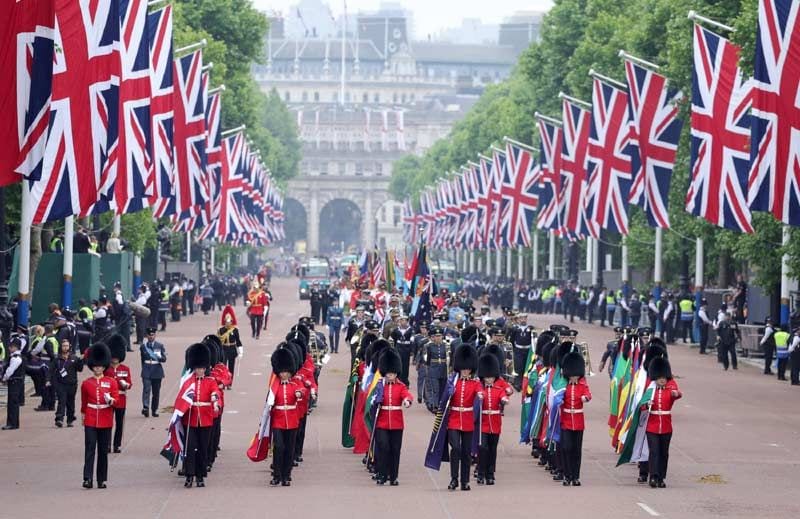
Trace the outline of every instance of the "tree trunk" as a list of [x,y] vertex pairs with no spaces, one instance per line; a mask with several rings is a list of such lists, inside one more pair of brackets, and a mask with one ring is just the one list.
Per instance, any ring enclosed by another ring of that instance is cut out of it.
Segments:
[[37,268],[42,255],[42,226],[35,225],[31,227],[30,266],[30,283],[29,292],[32,302],[34,290]]

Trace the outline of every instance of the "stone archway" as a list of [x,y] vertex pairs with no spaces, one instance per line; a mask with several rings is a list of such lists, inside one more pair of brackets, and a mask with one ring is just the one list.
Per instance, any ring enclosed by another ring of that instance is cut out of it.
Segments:
[[361,228],[363,224],[363,212],[353,201],[340,198],[336,198],[323,205],[319,215],[319,253],[325,254],[345,252],[352,247],[357,251],[361,248]]
[[285,236],[284,245],[291,250],[294,250],[295,244],[299,241],[307,241],[307,213],[305,208],[301,202],[293,198],[285,198],[284,203],[283,210],[285,214],[285,221],[284,226]]

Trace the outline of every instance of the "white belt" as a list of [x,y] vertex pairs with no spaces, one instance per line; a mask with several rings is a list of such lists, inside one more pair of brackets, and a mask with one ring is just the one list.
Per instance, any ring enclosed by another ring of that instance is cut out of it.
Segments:
[[126,390],[120,390],[118,391],[120,395],[124,395],[126,394]]
[[651,413],[649,414],[656,415],[670,415],[672,411],[654,410],[649,412]]
[[92,403],[86,405],[89,406],[87,407],[98,410],[105,409],[111,407],[110,405],[106,404],[90,404]]
[[460,412],[469,412],[473,411],[473,408],[471,407],[451,407],[451,411]]
[[583,409],[562,409],[563,412],[570,414],[581,414],[583,413]]
[[397,411],[402,410],[402,406],[381,406],[381,410],[392,411]]
[[211,406],[212,405],[211,402],[192,402],[192,406],[197,407]]
[[145,360],[144,363],[147,364],[152,364],[150,365],[158,364],[161,362],[159,361],[149,360]]
[[514,348],[523,349],[530,349],[531,345],[514,345]]
[[499,410],[483,410],[482,413],[484,415],[498,415],[502,412]]
[[277,410],[281,410],[283,411],[296,409],[297,406],[295,405],[282,405],[280,406],[275,406],[274,409]]

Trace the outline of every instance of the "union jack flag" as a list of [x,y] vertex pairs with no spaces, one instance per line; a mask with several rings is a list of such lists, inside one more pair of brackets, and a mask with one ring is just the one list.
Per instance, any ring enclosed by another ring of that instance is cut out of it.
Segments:
[[231,136],[224,138],[222,142],[222,167],[220,177],[220,186],[218,210],[213,219],[214,226],[216,224],[215,236],[221,239],[225,239],[231,236],[245,231],[245,224],[242,220],[239,210],[245,183],[242,173],[243,169],[242,164],[245,159],[245,138],[243,133],[239,132]]
[[800,3],[792,0],[761,0],[759,4],[759,15],[754,78],[751,164],[748,188],[748,200],[751,210],[770,212],[781,222],[792,225],[800,225],[800,80]]
[[588,186],[586,202],[586,219],[594,237],[599,235],[598,227],[611,230],[624,235],[628,235],[628,200],[631,183],[631,166],[629,144],[629,120],[628,97],[626,92],[595,77],[593,84],[592,116],[588,155]]
[[679,91],[667,88],[666,78],[627,59],[625,63],[631,118],[631,168],[633,181],[628,201],[643,208],[652,227],[669,228],[668,196],[682,124],[678,117],[678,106],[684,95]]
[[590,232],[586,224],[584,209],[587,188],[586,173],[587,149],[589,140],[590,112],[571,101],[563,99],[563,138],[561,158],[561,191],[560,196],[562,225],[568,239],[582,238]]
[[477,247],[477,224],[480,208],[478,202],[478,166],[474,164],[470,164],[465,170],[464,175],[465,180],[467,207],[468,212],[466,234],[466,245],[469,250],[475,250]]
[[503,178],[507,168],[505,153],[497,149],[493,149],[491,161],[489,199],[491,203],[491,211],[489,214],[489,239],[488,243],[491,249],[498,249],[502,246],[507,246],[503,242],[500,232],[500,218],[502,198],[501,187]]
[[208,198],[208,181],[206,173],[206,151],[205,100],[202,73],[202,51],[198,50],[174,61],[174,75],[176,82],[174,96],[174,149],[176,210],[183,216],[195,216]]
[[422,219],[420,215],[415,213],[410,201],[408,200],[404,202],[402,209],[402,218],[404,226],[404,239],[407,244],[415,244],[418,238],[418,227]]
[[491,182],[491,166],[490,159],[480,156],[479,163],[476,176],[478,199],[478,210],[476,224],[476,248],[488,250],[490,239],[490,216],[492,208],[492,202],[490,198]]
[[173,28],[172,17],[172,7],[168,5],[162,9],[152,12],[148,16],[148,38],[150,51],[151,81],[151,106],[152,148],[151,155],[153,159],[154,169],[152,192],[149,202],[155,217],[167,216],[175,213],[174,173],[173,154],[174,120],[173,46],[172,37]]
[[744,81],[738,66],[740,49],[725,39],[695,24],[694,31],[694,58],[691,127],[691,149],[692,179],[686,197],[686,211],[694,215],[702,217],[715,225],[742,232],[753,232],[750,211],[747,204],[746,189],[750,155],[750,118],[748,112],[752,102],[752,82]]
[[513,246],[529,247],[531,231],[530,226],[534,220],[538,202],[538,184],[541,170],[530,151],[512,142],[507,142],[506,147],[507,167],[501,189],[503,199],[503,208],[500,219],[506,244]]
[[[36,53],[34,59],[48,60],[47,64],[30,64],[33,71],[49,65],[52,69],[51,100],[49,107],[49,122],[39,117],[36,128],[28,125],[24,134],[29,137],[21,149],[28,150],[42,136],[41,131],[46,129],[47,135],[40,163],[26,154],[22,173],[30,178],[25,186],[30,192],[34,224],[61,219],[69,215],[88,215],[98,201],[101,186],[108,186],[115,174],[118,134],[120,60],[118,1],[83,3],[75,2],[58,2],[55,8],[54,54]],[[39,116],[42,112],[28,111],[31,116]],[[20,71],[23,76],[30,78],[29,71]]]
[[538,124],[540,139],[540,158],[541,178],[539,194],[539,214],[537,220],[537,227],[559,233],[562,227],[559,211],[561,187],[561,167],[562,163],[561,154],[563,135],[561,127],[552,122],[539,119]]

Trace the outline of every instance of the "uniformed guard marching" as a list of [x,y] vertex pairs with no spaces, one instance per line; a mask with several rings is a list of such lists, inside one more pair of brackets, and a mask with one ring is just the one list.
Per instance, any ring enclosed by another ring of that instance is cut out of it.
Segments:
[[97,459],[96,474],[98,488],[106,488],[106,482],[108,478],[108,454],[111,438],[111,430],[113,423],[113,405],[119,397],[117,381],[104,375],[105,370],[109,367],[111,360],[111,355],[107,345],[100,343],[96,343],[88,349],[86,364],[92,370],[93,376],[85,380],[81,386],[81,412],[85,438],[85,455],[83,473],[83,487],[88,489],[93,487],[93,474],[95,470],[95,458]]
[[430,328],[430,340],[425,346],[426,353],[427,375],[427,389],[426,405],[428,410],[435,413],[440,401],[440,396],[446,385],[448,368],[448,355],[447,346],[443,341],[443,330],[438,326],[434,326]]
[[495,475],[497,455],[497,448],[502,426],[502,418],[504,407],[509,403],[509,397],[513,391],[510,385],[501,378],[500,365],[496,355],[485,353],[479,357],[477,374],[483,385],[483,391],[484,397],[482,402],[480,435],[477,484],[495,485]]
[[327,311],[327,317],[326,324],[328,329],[329,343],[332,353],[338,354],[339,350],[340,334],[344,321],[344,316],[342,308],[339,305],[339,300],[338,297],[332,299],[331,304]]
[[580,471],[581,467],[583,434],[585,426],[583,413],[584,403],[591,401],[591,393],[585,379],[585,365],[583,357],[579,352],[573,351],[565,356],[562,361],[562,372],[568,382],[560,412],[561,436],[560,446],[563,450],[564,477],[563,486],[580,486]]
[[[241,341],[235,313],[232,306],[226,305],[222,310],[220,327],[217,333],[222,344],[225,361],[233,379],[235,372],[236,359],[241,355],[243,346]],[[230,389],[230,384],[226,389]]]
[[403,382],[398,379],[398,375],[403,366],[400,355],[393,349],[389,348],[382,353],[378,362],[378,370],[383,376],[383,389],[381,402],[375,402],[378,406],[375,427],[375,442],[379,455],[377,459],[377,471],[376,484],[383,485],[388,480],[391,486],[398,486],[398,474],[404,427],[403,412],[403,407],[410,407],[414,397]]
[[290,348],[284,343],[272,354],[271,361],[273,372],[278,376],[271,390],[275,396],[275,402],[270,412],[271,437],[273,446],[273,475],[269,485],[274,486],[280,485],[291,486],[291,474],[294,462],[295,443],[299,425],[299,419],[297,407],[303,396],[301,386],[290,377],[298,371],[297,358],[293,355]]
[[140,347],[142,387],[142,412],[143,416],[148,417],[152,412],[152,417],[158,417],[158,410],[160,395],[161,384],[164,377],[164,371],[162,365],[167,359],[166,350],[163,344],[156,340],[156,327],[150,327],[146,329],[147,335]]
[[391,338],[394,342],[394,345],[401,360],[401,369],[398,373],[401,382],[408,387],[410,385],[409,378],[410,359],[413,351],[414,338],[413,331],[409,326],[408,321],[408,316],[404,315],[399,317],[397,327],[392,330]]
[[649,485],[653,488],[666,488],[665,480],[667,473],[669,454],[669,448],[673,431],[672,426],[671,413],[674,402],[683,396],[672,376],[669,361],[663,357],[659,357],[652,360],[648,367],[648,374],[651,381],[655,382],[656,387],[650,400],[644,407],[649,412],[646,427],[646,432],[649,455]]
[[448,490],[454,490],[460,486],[461,491],[470,491],[469,483],[473,438],[475,424],[474,405],[476,399],[482,400],[484,396],[482,385],[478,379],[474,378],[478,365],[478,359],[476,349],[469,345],[462,345],[455,351],[453,364],[457,379],[454,385],[452,397],[449,402],[447,424],[448,442],[450,446],[450,470],[451,480],[448,486]]

